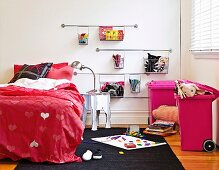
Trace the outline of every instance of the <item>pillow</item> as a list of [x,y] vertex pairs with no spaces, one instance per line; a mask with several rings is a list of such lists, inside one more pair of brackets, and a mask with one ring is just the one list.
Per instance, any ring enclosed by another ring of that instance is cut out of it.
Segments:
[[9,83],[12,83],[21,78],[27,78],[35,80],[41,78],[45,77],[50,69],[52,65],[52,63],[42,63],[40,64],[34,65],[30,65],[24,64],[21,68],[14,76],[10,81]]
[[57,79],[66,79],[71,81],[73,76],[73,68],[70,66],[66,66],[58,69],[52,67],[46,76],[46,78]]
[[154,118],[159,120],[168,121],[179,123],[178,116],[178,107],[176,106],[170,106],[162,105],[160,106],[156,109],[152,111],[152,114]]
[[[52,68],[56,68],[57,69],[61,68],[65,66],[68,66],[68,63],[66,62],[62,62],[64,63],[60,63],[54,64],[53,63]],[[14,64],[14,75],[21,69],[23,65]]]

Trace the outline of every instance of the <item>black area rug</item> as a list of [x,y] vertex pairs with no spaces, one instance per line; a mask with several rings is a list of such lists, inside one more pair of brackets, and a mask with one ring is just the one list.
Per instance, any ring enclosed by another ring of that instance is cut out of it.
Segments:
[[[101,149],[103,154],[103,158],[99,160],[94,160],[84,161],[80,163],[52,164],[42,163],[34,163],[27,161],[20,161],[15,170],[180,170],[184,169],[181,163],[175,155],[168,144],[155,147],[141,149],[131,150],[123,150],[123,149],[90,140],[90,138],[97,137],[103,137],[105,136],[123,134],[127,129],[117,128],[112,128],[110,129],[99,129],[96,131],[92,131],[89,129],[85,129],[84,135],[84,139],[80,146],[79,146],[75,155],[82,156],[87,149],[87,148],[95,150],[96,149]],[[166,142],[164,138],[160,136],[152,135],[147,135],[147,140],[158,142]],[[119,151],[123,151],[125,153],[123,155],[119,154]]]

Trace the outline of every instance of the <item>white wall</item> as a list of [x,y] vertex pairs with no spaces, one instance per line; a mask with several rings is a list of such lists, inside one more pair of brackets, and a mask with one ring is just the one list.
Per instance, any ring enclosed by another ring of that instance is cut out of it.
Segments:
[[[219,89],[219,59],[219,55],[209,56],[199,55],[195,55],[193,54],[189,51],[190,47],[190,36],[191,24],[190,26],[191,20],[191,1],[189,0],[183,0],[181,1],[182,9],[182,32],[181,30],[182,44],[181,48],[182,52],[182,77],[188,79],[211,86],[217,89]],[[218,145],[219,143],[219,111],[219,101],[217,100],[213,102],[213,133],[214,139]]]
[[[115,123],[121,119],[120,123],[147,123],[147,115],[148,111],[147,102],[147,92],[145,83],[153,79],[178,79],[180,76],[180,19],[180,0],[138,0],[134,1],[130,0],[113,0],[109,1],[103,0],[36,0],[21,0],[17,1],[11,0],[0,0],[0,43],[0,83],[5,83],[9,81],[13,74],[13,63],[21,64],[25,63],[32,64],[50,61],[55,63],[65,61],[70,62],[77,60],[92,68],[97,75],[97,86],[100,74],[122,74],[126,82],[130,73],[144,73],[143,62],[143,58],[147,54],[143,52],[125,52],[125,67],[122,71],[113,69],[112,60],[112,52],[95,52],[96,48],[114,48],[137,49],[167,49],[171,48],[173,52],[170,55],[169,73],[161,75],[149,75],[141,74],[142,78],[142,86],[141,93],[139,98],[112,99],[112,115],[117,118],[112,118]],[[98,34],[98,28],[89,28],[89,44],[86,46],[78,46],[77,33],[84,30],[81,28],[61,28],[62,23],[67,24],[96,25],[129,25],[138,24],[138,28],[126,28],[124,41],[118,42],[109,42],[99,41]],[[90,73],[84,80],[80,81],[82,76],[78,75],[73,80],[78,86],[80,90],[86,90],[92,87]],[[82,89],[80,83],[87,85]],[[128,97],[133,94],[126,92]],[[89,73],[89,70],[82,73]],[[90,80],[85,83],[86,79]]]

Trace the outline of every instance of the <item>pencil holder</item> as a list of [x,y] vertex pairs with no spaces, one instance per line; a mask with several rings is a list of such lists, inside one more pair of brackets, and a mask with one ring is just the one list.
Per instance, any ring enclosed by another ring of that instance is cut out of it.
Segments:
[[112,56],[114,64],[114,69],[123,69],[124,67],[124,57],[121,57],[121,55],[117,54]]
[[141,79],[140,75],[130,75],[129,77],[130,89],[131,93],[140,93],[140,89]]

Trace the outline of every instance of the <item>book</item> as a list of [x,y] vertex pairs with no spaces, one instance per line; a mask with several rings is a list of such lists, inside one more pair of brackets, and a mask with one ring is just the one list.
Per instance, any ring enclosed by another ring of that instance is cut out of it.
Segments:
[[146,128],[147,131],[158,132],[164,132],[168,131],[173,130],[173,127],[172,126],[168,126],[156,125],[152,125],[154,124],[150,125]]
[[179,131],[175,130],[176,123],[174,122],[161,120],[157,120],[154,122],[146,128],[143,132],[145,134],[149,134],[163,136],[163,137],[172,135],[177,133]]
[[153,125],[157,125],[168,126],[174,126],[175,124],[175,122],[170,121],[156,120],[153,124]]
[[163,136],[164,137],[176,134],[178,132],[176,130],[172,130],[165,132],[161,132],[147,131],[146,129],[142,132],[145,134],[149,134]]

